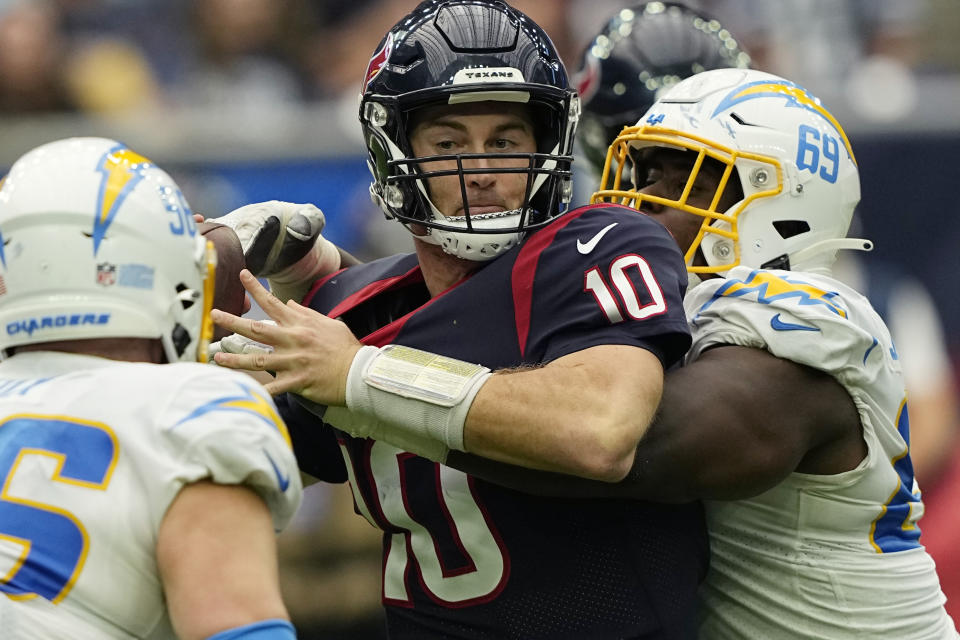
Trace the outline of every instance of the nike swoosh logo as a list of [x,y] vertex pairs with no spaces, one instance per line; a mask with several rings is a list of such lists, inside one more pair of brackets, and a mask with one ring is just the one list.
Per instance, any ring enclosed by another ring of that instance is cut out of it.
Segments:
[[778,313],[770,319],[770,324],[773,329],[777,331],[820,331],[820,328],[805,325],[790,323],[781,320],[780,314]]
[[578,252],[584,255],[589,254],[597,245],[606,233],[619,223],[614,222],[601,230],[589,240],[585,243],[583,243],[578,239],[576,244]]
[[282,492],[285,492],[289,486],[290,482],[290,476],[284,477],[279,468],[267,451],[263,451],[271,465],[278,481],[278,484]]

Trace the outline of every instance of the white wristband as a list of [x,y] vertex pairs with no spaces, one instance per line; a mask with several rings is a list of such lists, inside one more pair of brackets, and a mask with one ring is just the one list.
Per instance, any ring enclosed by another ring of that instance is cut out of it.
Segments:
[[381,349],[368,346],[362,347],[353,360],[348,376],[346,388],[346,409],[329,407],[324,420],[354,436],[375,438],[434,461],[444,462],[449,449],[464,450],[464,423],[474,398],[491,373],[486,367],[398,345],[387,345]]

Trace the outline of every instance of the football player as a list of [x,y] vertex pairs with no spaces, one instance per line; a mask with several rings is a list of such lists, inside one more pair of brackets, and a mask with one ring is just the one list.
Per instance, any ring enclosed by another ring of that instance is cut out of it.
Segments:
[[27,153],[13,165],[0,190],[0,348],[6,358],[0,364],[0,634],[5,639],[170,638],[232,640],[288,640],[295,637],[279,592],[274,534],[291,519],[301,499],[301,483],[287,432],[268,393],[249,377],[202,363],[213,327],[208,317],[214,289],[215,251],[199,233],[180,189],[163,170],[119,142],[97,138],[74,138],[46,144]]
[[[684,78],[706,69],[729,67],[749,67],[750,59],[723,25],[700,12],[676,3],[651,2],[619,11],[586,48],[578,81],[583,107],[578,143],[597,180],[602,173],[608,147],[625,124],[636,124],[658,96]],[[944,376],[942,357],[936,349],[937,326],[918,334],[915,327],[898,334],[896,324],[888,324],[902,355],[907,342],[909,357],[897,360],[903,365],[910,401],[912,428],[911,456],[920,476],[932,476],[931,470],[949,449],[932,450],[928,442],[941,444],[955,421],[949,369]],[[854,287],[867,294],[873,306],[886,318],[890,313],[895,321],[901,314],[927,319],[933,313],[931,324],[936,325],[935,312],[915,283],[908,296],[913,307],[890,308],[888,301],[893,285],[902,282],[894,269],[887,267],[869,277],[872,288]],[[850,283],[846,277],[858,263],[855,252],[843,252],[834,271],[842,282]],[[924,526],[923,540],[926,548],[946,537]],[[928,369],[917,369],[913,347],[917,347],[921,363],[929,360],[936,364]],[[940,568],[940,578],[946,593],[949,575]],[[937,545],[942,556],[947,557],[949,545]],[[930,549],[940,567],[941,558]],[[918,344],[915,335],[924,336]]]
[[[415,252],[344,269],[318,282],[300,304],[273,299],[247,274],[244,282],[278,326],[218,313],[218,323],[274,347],[273,353],[216,354],[221,365],[277,372],[271,392],[296,392],[282,399],[302,470],[326,481],[350,480],[359,512],[384,531],[383,595],[391,638],[690,638],[693,632],[692,606],[707,554],[700,506],[540,498],[504,488],[442,465],[452,451],[469,450],[497,460],[610,481],[621,479],[658,402],[663,372],[687,350],[687,324],[681,309],[686,273],[675,242],[659,223],[621,206],[603,205],[569,211],[571,147],[580,105],[549,39],[530,19],[499,1],[429,0],[401,20],[383,39],[365,74],[360,114],[372,173],[371,194],[385,213],[411,231]],[[305,271],[324,271],[329,247],[318,246]],[[304,223],[308,212],[290,210],[273,217],[274,237],[279,217]]]
[[[592,200],[625,203],[668,227],[684,251],[689,272],[704,281],[689,291],[684,301],[694,338],[684,366],[672,376],[664,395],[659,422],[640,453],[650,464],[633,472],[622,487],[640,496],[668,491],[676,499],[705,498],[711,544],[711,570],[702,589],[701,638],[788,637],[846,637],[866,631],[916,639],[957,637],[946,611],[934,564],[919,541],[923,505],[909,455],[909,417],[902,373],[889,332],[865,297],[829,276],[838,249],[870,249],[870,241],[845,237],[861,191],[855,156],[843,128],[817,98],[792,82],[757,70],[710,70],[685,80],[661,97],[633,128],[625,129],[611,145],[601,187]],[[625,167],[632,176],[632,185],[621,184]]]

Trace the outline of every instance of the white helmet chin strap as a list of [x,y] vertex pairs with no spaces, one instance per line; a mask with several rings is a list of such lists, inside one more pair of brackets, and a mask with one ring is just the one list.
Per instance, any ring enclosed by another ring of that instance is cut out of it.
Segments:
[[[467,232],[466,216],[447,217],[438,212],[431,202],[435,220],[451,226],[462,227],[464,231],[455,231],[447,229],[428,228],[426,236],[416,236],[424,242],[441,246],[446,253],[471,261],[487,261],[501,255],[520,242],[524,234],[516,232],[490,233]],[[469,218],[473,229],[498,229],[505,221],[509,227],[515,228],[520,222],[521,208],[507,211],[473,215]]]

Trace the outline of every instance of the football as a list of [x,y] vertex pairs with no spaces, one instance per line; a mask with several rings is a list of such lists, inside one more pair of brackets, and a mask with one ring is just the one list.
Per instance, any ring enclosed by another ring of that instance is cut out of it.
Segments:
[[[199,232],[207,239],[213,242],[217,252],[217,265],[215,279],[215,289],[213,307],[240,316],[244,311],[245,291],[239,279],[239,273],[246,266],[240,242],[235,232],[228,226],[209,221],[196,224]],[[214,340],[218,340],[229,333],[219,327],[215,327]]]

